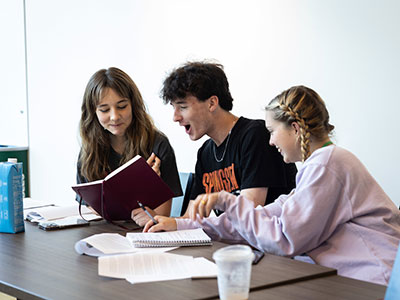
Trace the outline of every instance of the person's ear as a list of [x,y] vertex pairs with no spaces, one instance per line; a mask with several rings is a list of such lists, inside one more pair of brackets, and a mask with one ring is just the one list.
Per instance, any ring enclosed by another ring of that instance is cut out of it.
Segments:
[[300,135],[300,127],[298,123],[297,122],[293,122],[291,123],[291,127],[293,130],[295,135],[298,136]]
[[210,112],[212,112],[216,110],[218,108],[219,104],[219,100],[217,96],[214,95],[212,96],[208,99],[209,103],[209,108]]

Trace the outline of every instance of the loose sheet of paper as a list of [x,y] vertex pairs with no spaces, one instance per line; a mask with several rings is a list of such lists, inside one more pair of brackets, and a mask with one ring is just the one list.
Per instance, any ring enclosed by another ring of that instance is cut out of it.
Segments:
[[[82,254],[80,250],[85,244],[89,244],[92,247],[100,251],[100,253],[106,254],[125,253],[130,252],[134,249],[129,241],[123,236],[119,234],[111,233],[103,233],[101,234],[96,234],[82,240],[77,243],[75,248],[78,253]],[[77,248],[78,245],[78,250]]]
[[[79,209],[78,205],[70,205],[72,206],[59,207],[53,206],[49,206],[24,210],[24,217],[26,218],[31,217],[31,220],[38,220],[36,221],[45,220],[51,220],[63,218],[73,216],[79,216]],[[85,206],[81,206],[81,210],[82,214],[91,214],[94,212]]]
[[194,279],[207,278],[215,278],[217,275],[217,268],[216,264],[203,257],[196,257],[198,258],[194,258],[194,267],[192,270],[192,276],[190,276]]
[[116,278],[125,278],[128,282],[133,283],[149,282],[170,280],[174,280],[190,278],[212,278],[217,276],[217,268],[214,263],[202,257],[193,259],[193,257],[168,253],[155,253],[141,252],[143,253],[125,254],[99,257],[98,271],[100,276],[104,276]]
[[33,199],[29,197],[25,197],[23,200],[23,204],[24,210],[27,209],[37,208],[41,207],[50,206],[54,206],[54,203],[46,201],[41,200]]
[[99,257],[98,271],[100,276],[104,276],[118,278],[124,278],[131,283],[135,283],[159,281],[183,279],[192,277],[199,278],[203,278],[216,277],[216,265],[204,258],[198,258],[194,259],[190,256],[167,253],[149,253],[138,253]]

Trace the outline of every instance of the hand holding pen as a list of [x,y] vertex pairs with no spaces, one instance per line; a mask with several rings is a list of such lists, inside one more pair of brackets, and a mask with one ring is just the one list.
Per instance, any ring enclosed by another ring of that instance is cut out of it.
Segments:
[[154,218],[143,205],[141,202],[137,201],[137,202],[140,207],[150,218],[153,222],[154,224],[158,224],[158,223]]
[[158,224],[153,224],[153,220],[150,220],[146,223],[144,227],[143,232],[149,232],[170,231],[175,231],[177,230],[177,226],[176,219],[171,217],[159,216],[160,215],[156,216]]

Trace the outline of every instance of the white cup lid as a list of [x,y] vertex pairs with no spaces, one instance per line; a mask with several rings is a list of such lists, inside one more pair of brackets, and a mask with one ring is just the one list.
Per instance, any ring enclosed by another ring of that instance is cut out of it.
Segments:
[[245,245],[232,245],[219,249],[213,253],[213,258],[215,261],[220,260],[229,261],[233,261],[248,260],[246,259],[253,260],[254,258],[254,254],[249,246]]

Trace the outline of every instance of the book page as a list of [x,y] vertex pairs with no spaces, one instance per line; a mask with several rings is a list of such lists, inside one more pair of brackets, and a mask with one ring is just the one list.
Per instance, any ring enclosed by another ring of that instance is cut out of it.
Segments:
[[77,184],[72,186],[72,188],[76,187],[85,186],[89,186],[93,185],[102,184],[103,180],[101,179],[99,180],[94,181],[83,183]]
[[104,180],[107,180],[112,177],[116,174],[120,172],[135,162],[142,157],[139,155],[137,155],[130,160],[116,169],[106,176]]

